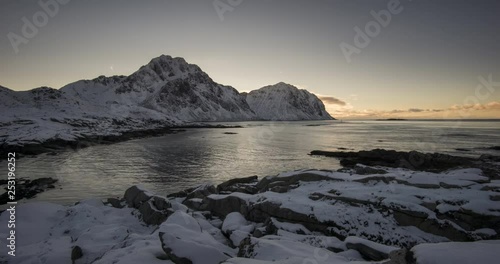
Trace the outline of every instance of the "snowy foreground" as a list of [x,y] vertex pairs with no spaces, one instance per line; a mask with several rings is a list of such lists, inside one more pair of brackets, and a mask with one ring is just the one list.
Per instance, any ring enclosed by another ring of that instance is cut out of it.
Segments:
[[[5,248],[0,251],[0,263],[73,263],[127,263],[261,264],[268,263],[306,264],[337,263],[496,263],[500,257],[500,181],[491,180],[476,169],[461,169],[437,174],[397,169],[357,167],[358,173],[304,170],[266,177],[258,181],[256,177],[234,179],[218,186],[204,185],[164,197],[153,194],[137,186],[129,188],[122,199],[86,200],[72,206],[64,206],[46,203],[29,203],[18,206],[16,215],[17,239],[16,257],[8,256]],[[7,227],[3,224],[0,228],[1,237],[7,237]],[[4,212],[0,217],[0,223],[7,223],[8,213]]]

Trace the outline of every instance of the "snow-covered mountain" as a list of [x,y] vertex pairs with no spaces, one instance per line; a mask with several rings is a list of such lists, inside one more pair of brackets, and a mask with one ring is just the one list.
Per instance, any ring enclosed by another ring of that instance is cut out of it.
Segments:
[[129,76],[100,76],[92,80],[81,80],[67,85],[58,90],[46,86],[26,91],[17,92],[0,86],[0,145],[22,145],[54,139],[73,141],[83,137],[120,134],[124,131],[142,130],[181,125],[187,122],[218,121],[277,120],[307,120],[332,119],[318,98],[304,90],[300,90],[290,85],[280,84],[246,94],[240,94],[235,88],[216,83],[196,65],[187,63],[183,58],[175,58],[163,55],[152,60]]
[[281,82],[274,85],[266,86],[257,90],[252,91],[246,95],[246,100],[250,107],[257,115],[260,119],[267,120],[329,120],[333,119],[325,109],[325,107],[321,100],[315,95],[303,89],[299,89],[292,85]]
[[108,107],[117,114],[124,113],[128,115],[136,113],[143,113],[142,117],[149,117],[154,111],[157,118],[165,117],[180,122],[205,121],[231,121],[256,119],[255,115],[238,91],[232,87],[219,84],[214,81],[196,65],[187,63],[183,58],[173,58],[169,56],[161,55],[129,76],[100,77],[90,81],[79,81],[66,86],[60,89],[70,95],[81,100]]

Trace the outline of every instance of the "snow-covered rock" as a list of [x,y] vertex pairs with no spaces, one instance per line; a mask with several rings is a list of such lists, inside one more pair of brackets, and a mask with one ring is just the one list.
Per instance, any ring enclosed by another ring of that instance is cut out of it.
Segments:
[[421,244],[414,247],[411,251],[413,252],[417,264],[432,264],[436,263],[443,264],[453,264],[458,263],[465,264],[488,263],[497,263],[500,258],[500,240],[493,240],[489,241],[465,242],[455,242],[431,244]]
[[[496,238],[500,232],[500,204],[495,199],[496,192],[485,189],[488,184],[487,178],[478,169],[460,169],[442,173],[420,172],[400,169],[384,168],[385,174],[358,175],[332,171],[302,170],[266,177],[256,184],[259,193],[253,194],[236,193],[211,195],[205,198],[201,207],[223,217],[231,212],[239,212],[248,220],[259,223],[273,218],[303,226],[305,230],[341,237],[354,236],[360,237],[383,244],[407,248],[419,243],[450,241],[465,241],[486,238]],[[293,230],[299,232],[302,228],[286,225],[281,228],[279,222],[274,222],[278,229]],[[449,188],[435,188],[436,181],[443,186],[453,186]],[[285,191],[275,192],[273,186],[281,186]]]
[[[320,264],[335,263],[349,263],[348,259],[324,248],[314,247],[308,244],[287,239],[283,239],[272,236],[260,238],[250,238],[242,242],[238,256],[257,260],[270,261],[286,261],[288,260],[292,262],[301,259],[303,263],[316,263]],[[251,262],[242,262],[245,263],[253,263]]]
[[[63,263],[71,263],[71,256],[79,256],[75,263],[148,263],[205,264],[326,263],[403,263],[413,259],[418,263],[496,263],[500,246],[499,236],[500,210],[496,190],[491,190],[493,182],[476,169],[461,169],[441,173],[417,172],[403,169],[379,168],[385,173],[364,175],[331,171],[299,170],[266,177],[259,181],[245,180],[245,184],[257,191],[253,194],[235,192],[227,193],[227,188],[220,188],[222,194],[209,185],[203,185],[169,198],[156,195],[139,186],[129,188],[122,199],[104,203],[98,199],[87,199],[69,207],[46,203],[33,203],[19,204],[16,209],[16,256],[14,260],[5,251],[0,251],[0,263]],[[181,203],[185,200],[199,199],[203,209],[194,211]],[[156,212],[164,213],[164,217],[153,224],[147,216]],[[8,237],[8,225],[0,225],[0,237]],[[10,212],[5,210],[0,216],[0,222],[8,223]],[[274,192],[272,186],[280,183],[286,192]],[[207,189],[211,192],[193,192]],[[436,188],[439,184],[447,188]]]
[[[0,251],[0,263],[62,263],[71,263],[71,254],[73,246],[78,246],[82,249],[83,255],[76,263],[111,263],[99,261],[107,258],[107,254],[117,255],[117,251],[121,251],[120,256],[125,258],[131,248],[125,249],[129,246],[137,246],[137,240],[143,240],[147,241],[154,228],[145,226],[134,214],[134,210],[127,208],[119,209],[106,206],[93,200],[89,200],[73,206],[66,207],[53,204],[36,202],[19,205],[16,209],[16,257],[8,256],[6,250]],[[149,260],[164,254],[159,247],[155,249],[149,248]],[[0,230],[0,236],[6,238],[9,231],[6,225],[1,225]],[[0,215],[0,221],[8,223],[9,212]],[[156,233],[156,238],[153,243],[159,244]],[[14,261],[1,262],[10,258]]]
[[299,89],[292,85],[281,82],[277,84],[263,87],[257,90],[252,91],[246,94],[246,100],[251,108],[257,115],[260,119],[277,121],[278,120],[329,120],[333,119],[325,109],[325,107],[321,100],[315,95],[303,89]]
[[204,231],[196,220],[189,214],[182,212],[176,212],[167,219],[160,227],[159,234],[163,249],[172,261],[177,264],[185,264],[189,263],[196,264],[216,264],[235,256],[236,254],[235,250],[223,244],[218,241],[206,231]]
[[347,237],[344,241],[348,249],[352,249],[357,251],[366,258],[372,260],[376,261],[380,261],[389,258],[390,253],[392,252],[400,250],[400,248],[385,245],[376,243],[368,240],[357,237]]
[[237,212],[229,213],[224,220],[221,230],[230,238],[234,246],[240,245],[241,241],[250,235],[254,230],[255,226],[247,221],[244,216]]

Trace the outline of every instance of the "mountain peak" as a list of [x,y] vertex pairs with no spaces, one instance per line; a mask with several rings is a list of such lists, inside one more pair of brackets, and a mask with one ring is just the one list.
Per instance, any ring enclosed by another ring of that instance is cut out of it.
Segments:
[[162,55],[152,59],[151,60],[148,64],[155,63],[162,63],[160,62],[167,63],[171,63],[176,62],[182,64],[188,64],[183,57],[173,57],[169,55],[162,54]]
[[132,75],[155,75],[158,79],[163,80],[170,79],[174,79],[178,77],[196,73],[202,73],[204,74],[200,67],[196,66],[198,65],[188,63],[184,58],[180,57],[174,57],[167,55],[161,55],[161,56],[154,58],[147,64],[143,66],[135,73]]
[[278,91],[280,92],[295,93],[301,91],[305,91],[304,89],[300,89],[295,86],[294,85],[283,82],[280,82],[273,85],[269,85],[261,88],[259,90],[263,92],[263,91],[268,90]]
[[263,87],[257,90],[252,91],[245,95],[247,102],[254,112],[261,118],[265,120],[328,120],[333,119],[326,110],[322,101],[313,94],[303,89],[299,89],[293,85],[282,82],[276,84]]
[[291,87],[289,86],[294,87],[296,87],[292,85],[284,82],[279,82],[276,84],[272,86],[286,86]]

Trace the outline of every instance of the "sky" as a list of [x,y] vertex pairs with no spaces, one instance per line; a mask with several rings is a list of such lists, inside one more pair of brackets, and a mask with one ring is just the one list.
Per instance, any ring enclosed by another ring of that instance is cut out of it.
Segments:
[[128,75],[161,54],[184,58],[190,63],[197,64],[218,83],[230,85],[243,92],[283,81],[308,90],[322,99],[330,113],[336,118],[500,118],[500,17],[500,1],[420,0],[345,0],[341,1],[329,0],[303,1],[291,0],[89,0],[0,0],[0,85],[16,90],[26,90],[42,86],[57,88],[80,79],[92,79],[100,75]]

